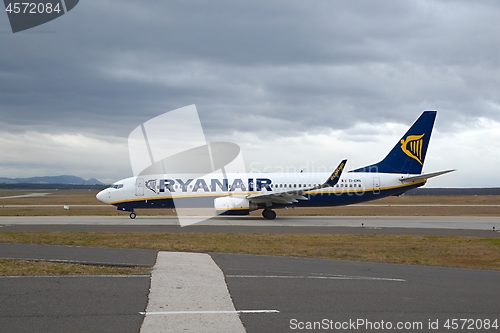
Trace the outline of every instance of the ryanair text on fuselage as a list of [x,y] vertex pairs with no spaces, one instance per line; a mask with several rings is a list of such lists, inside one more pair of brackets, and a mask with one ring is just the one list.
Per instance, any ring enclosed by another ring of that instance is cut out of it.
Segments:
[[272,182],[271,179],[265,178],[249,178],[244,180],[240,178],[235,178],[230,185],[230,179],[209,179],[210,185],[207,184],[207,180],[201,178],[199,179],[191,179],[183,180],[179,178],[175,179],[156,179],[145,181],[145,187],[157,194],[162,193],[167,191],[172,192],[196,192],[200,191],[207,192],[217,192],[217,188],[224,192],[231,191],[238,189],[242,191],[260,191],[264,190],[272,191],[271,186]]

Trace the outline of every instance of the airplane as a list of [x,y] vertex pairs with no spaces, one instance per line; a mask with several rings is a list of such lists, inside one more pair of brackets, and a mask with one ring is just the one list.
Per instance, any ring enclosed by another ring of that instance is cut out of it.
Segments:
[[222,178],[208,175],[196,177],[184,174],[153,174],[127,178],[119,181],[95,195],[99,201],[116,206],[118,210],[130,212],[130,219],[136,218],[135,208],[166,208],[175,209],[175,203],[189,203],[193,206],[214,208],[216,215],[248,215],[252,211],[262,209],[262,217],[271,220],[277,218],[274,209],[294,207],[323,207],[355,204],[391,196],[398,196],[409,190],[423,186],[428,179],[454,171],[450,170],[421,174],[436,116],[438,111],[424,111],[382,161],[343,173],[347,160],[343,160],[332,173],[248,173],[243,175],[238,173],[227,173]]

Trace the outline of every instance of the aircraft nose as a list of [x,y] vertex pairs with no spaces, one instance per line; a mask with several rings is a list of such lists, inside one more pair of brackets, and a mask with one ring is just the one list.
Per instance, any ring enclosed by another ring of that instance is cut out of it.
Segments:
[[96,198],[102,202],[107,203],[108,195],[108,190],[106,189],[101,191],[96,195]]

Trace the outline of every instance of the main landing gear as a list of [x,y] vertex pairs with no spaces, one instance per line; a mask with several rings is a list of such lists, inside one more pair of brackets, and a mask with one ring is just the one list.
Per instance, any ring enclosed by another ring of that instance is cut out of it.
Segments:
[[276,213],[271,209],[264,209],[262,212],[262,216],[265,218],[270,220],[274,220],[276,217]]
[[135,219],[136,218],[136,214],[132,211],[129,216],[131,219]]

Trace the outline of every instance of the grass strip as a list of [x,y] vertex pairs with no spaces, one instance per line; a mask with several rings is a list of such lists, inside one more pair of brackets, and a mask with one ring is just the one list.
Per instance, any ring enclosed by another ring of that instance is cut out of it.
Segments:
[[15,276],[50,275],[137,275],[150,274],[150,268],[140,267],[114,267],[87,265],[67,263],[59,263],[40,261],[41,262],[9,259],[0,259],[0,276]]
[[153,249],[167,251],[210,252],[235,253],[305,257],[393,263],[500,270],[500,238],[416,236],[398,235],[352,235],[322,234],[296,234],[190,233],[140,233],[90,232],[0,232],[0,242],[69,245]]
[[[334,207],[317,207],[313,208],[301,207],[294,209],[279,209],[278,216],[411,216],[500,216],[499,196],[493,195],[483,195],[477,196],[469,195],[447,196],[410,196],[404,195],[397,197],[389,197],[367,202],[368,206],[363,204]],[[119,215],[128,216],[127,212],[118,212],[114,206],[107,205],[94,198],[98,191],[94,190],[45,190],[41,191],[31,190],[0,190],[0,216],[114,216]],[[170,209],[137,209],[138,216],[176,216],[175,212]],[[13,196],[41,192],[49,194],[41,197],[31,197],[7,198]],[[251,216],[260,216],[260,211],[251,212]],[[397,205],[433,205],[431,206],[399,206]],[[65,210],[62,206],[70,206],[70,210]],[[446,205],[463,205],[461,206],[444,206]]]

